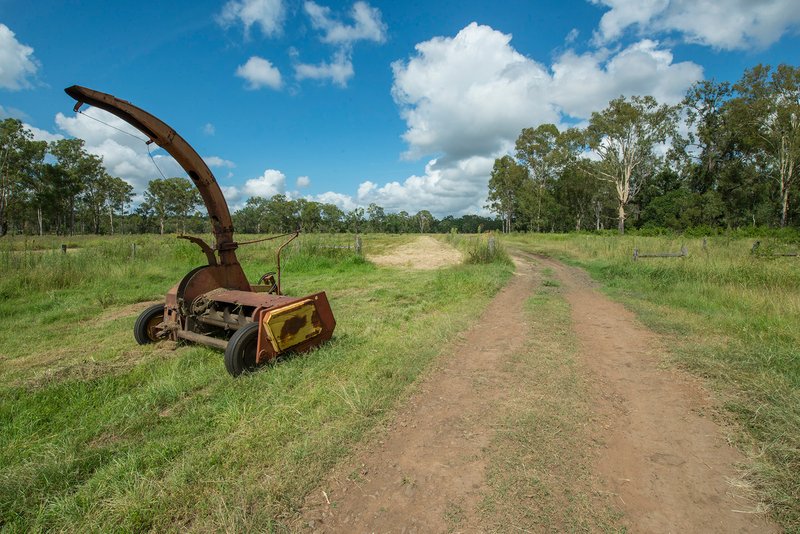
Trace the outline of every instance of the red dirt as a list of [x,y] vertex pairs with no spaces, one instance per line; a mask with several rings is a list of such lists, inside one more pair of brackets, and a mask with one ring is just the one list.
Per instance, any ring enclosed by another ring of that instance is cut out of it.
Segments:
[[[529,264],[521,264],[511,282],[494,298],[476,326],[466,332],[462,339],[438,360],[439,367],[427,375],[416,392],[399,412],[386,433],[353,460],[335,471],[323,488],[313,493],[307,500],[303,523],[326,532],[442,532],[447,530],[445,510],[456,503],[466,514],[463,524],[475,524],[474,511],[486,487],[484,477],[486,461],[482,454],[491,437],[491,430],[482,418],[486,404],[504,393],[500,364],[523,344],[527,329],[521,318],[525,299],[532,289],[534,278]],[[347,478],[352,472],[359,473],[360,481]]]
[[708,395],[693,377],[678,370],[662,368],[660,356],[667,351],[658,336],[638,323],[634,315],[620,304],[612,301],[595,289],[586,273],[550,259],[540,258],[543,263],[553,269],[565,287],[565,295],[571,306],[573,324],[585,362],[593,374],[595,412],[607,423],[599,431],[599,437],[605,444],[595,464],[596,471],[604,480],[609,490],[618,496],[625,517],[623,521],[634,532],[779,532],[736,486],[739,477],[734,466],[745,458],[726,441],[723,429],[703,413],[711,408]]
[[[725,442],[723,430],[700,412],[709,406],[708,396],[687,374],[660,368],[661,343],[657,335],[640,326],[631,312],[598,292],[584,273],[549,259],[536,259],[556,272],[572,309],[573,327],[581,345],[581,359],[592,383],[595,419],[605,422],[595,436],[602,444],[595,466],[597,477],[606,487],[597,490],[615,494],[625,515],[621,521],[633,532],[777,532],[745,498],[736,496],[734,464],[743,457]],[[388,427],[347,462],[334,469],[327,481],[307,497],[300,527],[322,532],[445,532],[453,529],[446,519],[449,507],[458,506],[460,531],[480,531],[477,507],[487,488],[485,449],[494,432],[485,416],[487,404],[495,403],[508,393],[501,367],[531,334],[524,321],[523,304],[540,282],[528,256],[517,259],[517,272],[460,342],[438,358],[438,368],[428,373]]]

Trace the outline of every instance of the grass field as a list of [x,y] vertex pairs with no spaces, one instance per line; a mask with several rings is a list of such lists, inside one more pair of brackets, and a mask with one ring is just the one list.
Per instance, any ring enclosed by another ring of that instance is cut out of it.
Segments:
[[[509,245],[553,256],[586,268],[608,293],[634,310],[647,325],[666,336],[671,346],[670,361],[708,380],[723,407],[722,418],[733,423],[730,436],[748,457],[747,478],[760,498],[771,507],[775,518],[789,531],[800,531],[800,348],[800,257],[773,257],[769,254],[799,250],[798,244],[787,240],[763,239],[759,255],[750,254],[754,239],[732,239],[722,236],[708,238],[704,249],[702,238],[568,235],[516,235],[505,240]],[[649,258],[632,261],[634,247],[643,252],[679,252],[682,246],[687,247],[690,256],[683,258]]]
[[[509,262],[463,265],[437,271],[381,270],[346,249],[327,247],[352,243],[348,236],[304,236],[285,254],[284,292],[299,295],[326,289],[338,322],[334,341],[308,355],[287,359],[263,371],[234,380],[225,373],[220,352],[204,347],[163,343],[139,348],[131,336],[137,302],[156,300],[191,268],[205,262],[198,247],[171,237],[71,238],[66,242],[77,250],[61,255],[57,238],[3,241],[0,251],[0,432],[0,529],[11,532],[40,530],[101,531],[112,525],[119,531],[219,530],[278,531],[329,467],[347,454],[353,444],[387,413],[447,342],[470,323],[512,272]],[[271,243],[242,248],[239,257],[251,280],[273,267]],[[364,251],[382,251],[411,238],[407,236],[364,236]]]
[[[169,237],[145,236],[15,239],[0,242],[0,512],[0,529],[14,532],[51,529],[73,531],[106,530],[111,523],[121,530],[283,530],[306,494],[367,431],[383,420],[443,347],[473,320],[512,271],[500,246],[497,258],[489,257],[486,238],[447,236],[471,263],[438,271],[379,269],[347,249],[352,236],[305,236],[285,255],[284,288],[291,295],[327,290],[338,322],[334,341],[319,350],[233,381],[224,371],[221,352],[197,346],[168,344],[139,347],[131,339],[137,304],[156,299],[204,257],[194,245]],[[668,361],[706,379],[723,408],[716,416],[729,423],[730,437],[748,457],[746,479],[788,532],[800,530],[800,258],[768,255],[800,248],[788,241],[762,240],[761,255],[750,254],[753,240],[715,236],[707,240],[660,237],[567,235],[514,235],[501,238],[504,245],[554,256],[587,269],[609,294],[633,309],[648,326],[665,336],[671,348]],[[589,408],[581,403],[581,383],[575,368],[551,369],[542,360],[544,337],[519,356],[515,373],[541,388],[567,388],[549,375],[560,371],[578,400],[571,407],[518,406],[510,413],[521,432],[498,433],[493,440],[489,480],[492,489],[483,503],[487,526],[503,530],[496,517],[524,520],[527,512],[514,505],[529,498],[517,460],[532,450],[559,450],[566,442],[536,442],[543,437],[523,431],[526,417],[576,430]],[[555,281],[548,279],[528,310],[547,332],[559,333],[559,352],[571,354],[566,312]],[[541,509],[536,525],[612,528],[618,519],[612,511],[589,510],[578,500],[565,509]],[[271,243],[242,248],[239,256],[251,280],[273,268]],[[571,478],[580,490],[587,476],[585,463],[563,464],[534,453],[524,463]],[[364,236],[365,253],[381,254],[415,236]],[[685,245],[690,253],[686,258],[632,260],[632,252],[676,252]],[[559,495],[554,479],[538,480],[542,495]],[[63,241],[75,249],[64,255],[57,249]],[[541,373],[529,374],[530,361],[543,368]]]

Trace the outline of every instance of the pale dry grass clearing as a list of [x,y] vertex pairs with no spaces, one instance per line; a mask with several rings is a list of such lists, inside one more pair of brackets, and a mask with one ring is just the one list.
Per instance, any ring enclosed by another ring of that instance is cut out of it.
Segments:
[[384,267],[404,268],[420,270],[430,270],[460,264],[463,260],[463,255],[460,251],[446,243],[430,236],[420,236],[415,241],[400,245],[380,255],[368,255],[367,259],[377,265]]

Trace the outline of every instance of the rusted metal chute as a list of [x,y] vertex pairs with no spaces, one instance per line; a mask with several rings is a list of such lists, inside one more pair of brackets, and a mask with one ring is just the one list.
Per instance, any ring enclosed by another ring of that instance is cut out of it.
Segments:
[[204,161],[185,140],[161,120],[128,102],[111,95],[76,85],[65,89],[66,93],[77,101],[74,111],[86,104],[108,111],[130,124],[148,137],[148,144],[155,143],[169,153],[182,167],[198,189],[208,211],[215,240],[213,247],[200,238],[192,236],[179,236],[198,245],[206,255],[208,264],[193,269],[178,283],[167,292],[165,303],[152,306],[143,312],[136,321],[134,332],[136,341],[143,344],[165,339],[184,340],[225,350],[225,366],[229,373],[235,376],[275,359],[283,353],[306,351],[330,339],[335,327],[335,322],[325,291],[300,298],[281,295],[280,274],[280,250],[300,233],[296,231],[278,250],[278,272],[265,274],[256,285],[248,281],[237,259],[236,250],[240,244],[233,240],[234,229],[227,203],[214,176]]

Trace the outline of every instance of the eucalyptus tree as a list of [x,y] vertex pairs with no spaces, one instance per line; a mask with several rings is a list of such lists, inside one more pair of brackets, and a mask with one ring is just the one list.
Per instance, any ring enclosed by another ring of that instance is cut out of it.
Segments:
[[656,152],[656,147],[675,136],[677,121],[677,106],[661,105],[651,96],[634,96],[629,100],[622,96],[611,101],[605,110],[592,113],[589,125],[586,130],[588,145],[600,158],[599,164],[586,167],[593,170],[595,177],[611,183],[616,193],[619,233],[624,234],[626,215],[626,208],[648,178],[654,174],[661,158]]
[[234,225],[237,231],[243,233],[261,233],[262,215],[262,205],[265,201],[264,197],[255,196],[248,198],[244,206],[234,212],[232,216]]
[[525,166],[518,164],[511,156],[507,155],[495,160],[488,186],[487,208],[501,216],[503,220],[503,233],[510,233],[513,229],[514,220],[518,215],[520,210],[521,196],[523,185],[527,179],[528,174]]
[[427,232],[431,230],[432,226],[436,221],[432,214],[427,210],[421,210],[413,217],[418,225],[419,229],[419,233],[423,233]]
[[101,157],[87,153],[82,139],[74,138],[72,139],[62,139],[50,143],[49,151],[63,171],[65,180],[61,185],[60,192],[67,201],[68,209],[68,220],[67,224],[70,233],[74,233],[76,208],[79,197],[87,188],[87,184],[91,184],[101,176],[104,171]]
[[345,214],[340,208],[333,204],[325,203],[321,207],[321,224],[320,228],[323,231],[331,233],[340,231]]
[[731,85],[727,82],[717,82],[713,80],[704,80],[691,85],[681,105],[683,109],[688,130],[686,138],[677,137],[674,146],[681,159],[689,163],[684,169],[689,178],[689,184],[692,190],[698,193],[705,193],[715,187],[720,166],[724,164],[731,151],[733,142],[733,133],[727,111],[727,104],[733,93]]
[[18,218],[24,217],[25,202],[31,195],[30,187],[37,174],[41,172],[45,151],[46,143],[34,141],[32,133],[17,119],[8,118],[0,122],[0,236],[6,235],[9,228],[9,220],[12,215]]
[[574,226],[561,225],[559,229],[566,230],[572,229],[579,231],[586,227],[594,212],[594,202],[598,188],[597,180],[587,176],[583,168],[576,163],[565,167],[555,185],[554,193],[565,219],[574,221]]
[[284,194],[275,194],[263,204],[265,228],[267,232],[278,233],[291,232],[299,227],[300,221],[296,203]]
[[80,198],[83,207],[85,216],[89,220],[92,231],[96,234],[101,233],[101,221],[106,213],[109,218],[110,233],[114,233],[113,223],[114,210],[122,210],[125,204],[131,202],[134,188],[120,178],[109,175],[101,166],[95,174],[89,175],[84,178],[83,191]]
[[126,205],[132,201],[134,189],[129,183],[118,177],[114,177],[105,173],[101,180],[100,186],[102,191],[103,201],[103,206],[107,211],[109,219],[109,228],[112,235],[114,234],[114,213],[124,211]]
[[773,71],[770,66],[758,65],[746,71],[741,79],[734,87],[739,95],[730,102],[730,113],[751,148],[755,152],[765,171],[778,181],[781,207],[780,226],[785,227],[788,221],[790,197],[796,184],[800,159],[800,68],[782,64]]
[[353,232],[357,234],[362,232],[365,220],[364,216],[366,211],[361,207],[357,207],[347,213],[345,217],[345,222],[348,230]]
[[554,124],[542,124],[535,128],[524,128],[515,143],[516,157],[527,169],[529,177],[532,181],[533,187],[529,190],[532,194],[531,202],[533,225],[538,233],[541,229],[543,224],[542,211],[543,205],[546,201],[545,197],[548,193],[548,186],[556,177],[560,170],[561,159],[559,155],[558,146],[559,130]]
[[384,208],[374,203],[370,203],[366,210],[366,214],[368,218],[368,227],[371,232],[383,232],[385,228],[386,218],[386,214]]
[[163,236],[167,217],[176,216],[180,218],[185,232],[185,220],[191,211],[195,209],[201,201],[199,193],[192,183],[184,178],[173,177],[164,179],[155,179],[150,181],[144,194],[145,200],[143,207],[148,210],[154,212],[159,221],[160,232]]
[[300,226],[304,232],[314,232],[319,230],[323,223],[321,210],[322,204],[318,202],[300,198],[294,201],[296,207],[296,211],[299,218]]

